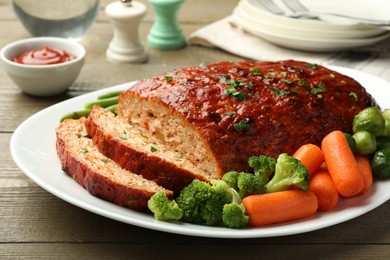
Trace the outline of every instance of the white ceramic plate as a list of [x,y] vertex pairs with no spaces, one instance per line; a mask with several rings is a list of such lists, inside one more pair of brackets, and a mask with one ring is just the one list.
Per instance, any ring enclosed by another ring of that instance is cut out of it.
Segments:
[[301,0],[302,2],[309,10],[314,11],[326,13],[331,13],[335,12],[339,14],[352,16],[360,18],[376,20],[389,21],[390,19],[389,15],[390,11],[390,2],[387,0],[329,0],[325,1],[321,0]]
[[[371,45],[385,39],[390,36],[389,31],[378,27],[360,24],[350,19],[334,19],[330,22],[312,19],[296,19],[281,15],[276,15],[266,10],[260,3],[264,0],[242,0],[237,6],[233,13],[233,23],[255,36],[266,40],[277,45],[291,49],[307,51],[325,52],[338,51]],[[363,7],[367,5],[367,1],[356,1],[356,6],[350,3],[351,0],[345,0],[351,5],[347,5],[344,1],[332,0],[334,1],[305,1],[304,4],[314,11],[325,11],[340,10],[345,13],[349,10],[353,15],[361,17],[371,18],[361,13],[362,10],[381,9],[377,7],[380,7],[390,12],[390,4],[385,4],[383,0],[373,0],[376,5],[371,4],[364,9]],[[274,0],[275,4],[278,4],[280,8],[287,10],[286,6],[279,0]],[[378,11],[370,14],[378,14],[378,18],[383,17],[383,11]]]
[[325,39],[360,39],[378,36],[387,32],[385,30],[371,26],[367,26],[358,24],[344,24],[326,23],[322,21],[310,19],[296,19],[283,16],[276,16],[262,9],[261,6],[255,8],[259,1],[253,0],[247,0],[239,3],[234,12],[234,16],[238,19],[249,24],[254,28],[258,28],[261,32],[265,30],[280,35],[306,38],[308,41],[314,38],[318,40]]
[[[195,225],[184,223],[171,223],[155,221],[151,215],[141,213],[115,205],[92,196],[71,178],[62,171],[55,147],[55,128],[58,124],[61,116],[71,111],[81,109],[85,103],[96,99],[98,95],[112,91],[128,89],[133,83],[128,83],[110,88],[101,90],[70,99],[47,108],[35,114],[26,120],[17,128],[12,136],[10,146],[12,157],[20,169],[30,178],[40,186],[54,195],[77,206],[100,215],[122,222],[150,229],[173,233],[195,236],[227,238],[244,238],[282,236],[307,232],[320,229],[340,223],[357,217],[372,210],[387,201],[390,197],[390,181],[376,181],[371,191],[363,196],[347,199],[341,199],[336,209],[330,212],[318,213],[311,217],[302,220],[283,223],[260,228],[249,228],[236,230],[220,227],[211,227]],[[360,72],[344,68],[329,67],[354,78],[362,84],[375,98],[382,107],[390,107],[390,83],[373,76]]]
[[325,52],[340,51],[353,48],[368,46],[384,40],[390,36],[390,32],[385,33],[377,36],[365,38],[344,38],[346,39],[338,38],[313,38],[297,35],[289,35],[277,32],[273,30],[268,30],[265,28],[255,27],[254,24],[240,18],[241,14],[233,13],[233,23],[247,32],[260,38],[262,38],[276,45],[291,49],[306,51],[321,52]]
[[[311,11],[321,13],[335,13],[359,18],[384,21],[389,21],[390,5],[388,0],[338,0],[329,0],[325,1],[321,0],[300,0],[304,6]],[[348,30],[356,26],[360,26],[359,22],[351,19],[333,18],[328,17],[324,20],[306,19],[297,19],[291,18],[281,15],[276,15],[265,9],[261,3],[264,0],[242,0],[242,2],[261,18],[278,23],[290,23],[297,26],[302,26],[307,28],[312,27],[316,27],[324,29],[344,30]],[[286,12],[292,11],[283,3],[283,0],[272,0],[282,10]]]

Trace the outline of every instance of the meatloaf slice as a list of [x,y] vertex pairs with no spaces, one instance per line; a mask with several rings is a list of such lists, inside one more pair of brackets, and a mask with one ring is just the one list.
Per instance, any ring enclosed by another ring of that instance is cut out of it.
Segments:
[[292,154],[300,145],[307,143],[319,144],[323,137],[331,131],[336,129],[350,133],[354,115],[364,108],[375,104],[374,100],[358,82],[349,77],[316,64],[290,60],[275,62],[257,62],[253,61],[233,62],[222,62],[201,66],[179,69],[149,79],[141,80],[119,96],[118,116],[125,118],[133,125],[138,125],[149,130],[169,148],[178,152],[211,176],[216,177],[229,170],[248,170],[247,161],[250,156],[262,154],[275,157],[282,153]]
[[92,140],[86,136],[86,131],[84,123],[85,118],[77,120],[69,119],[63,121],[56,129],[57,138],[56,143],[57,152],[60,159],[63,170],[93,195],[121,206],[129,207],[136,210],[143,211],[147,210],[147,202],[150,197],[158,191],[164,191],[168,197],[172,197],[173,192],[157,185],[155,182],[145,179],[141,176],[123,169],[109,158],[100,153],[94,145]]
[[94,143],[102,153],[111,158],[122,167],[133,172],[141,174],[144,178],[155,181],[162,186],[175,191],[179,191],[185,186],[192,182],[195,178],[206,181],[210,180],[208,176],[199,168],[187,159],[183,158],[181,154],[174,149],[170,150],[158,139],[154,136],[150,134],[149,130],[131,125],[123,118],[115,115],[107,110],[95,105],[92,109],[89,116],[85,122],[86,128],[89,134],[93,139]]

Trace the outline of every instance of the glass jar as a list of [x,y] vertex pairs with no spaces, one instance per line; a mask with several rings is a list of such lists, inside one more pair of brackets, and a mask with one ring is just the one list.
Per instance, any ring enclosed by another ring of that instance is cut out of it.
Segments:
[[35,37],[44,36],[67,38],[78,40],[82,39],[93,23],[98,12],[99,6],[99,0],[26,0],[13,0],[13,7],[16,14],[19,19],[30,34]]

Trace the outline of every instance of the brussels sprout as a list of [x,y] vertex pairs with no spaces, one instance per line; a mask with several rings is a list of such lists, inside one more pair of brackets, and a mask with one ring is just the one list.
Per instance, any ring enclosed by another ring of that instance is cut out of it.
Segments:
[[376,151],[377,149],[377,144],[375,136],[371,133],[367,131],[359,131],[352,136],[356,142],[356,153],[361,154],[370,154]]
[[344,133],[344,135],[346,138],[350,148],[353,153],[357,152],[356,151],[356,142],[354,138],[352,137],[353,136],[347,133]]
[[385,119],[385,126],[382,132],[381,132],[380,136],[390,136],[390,119]]
[[378,150],[374,155],[372,161],[372,166],[374,174],[379,178],[386,179],[390,178],[390,150],[388,149],[381,149],[383,150]]
[[377,144],[377,150],[386,149],[390,149],[390,137],[388,136],[380,136],[376,138]]
[[382,132],[385,127],[385,121],[381,113],[377,108],[378,107],[368,107],[359,112],[354,118],[353,123],[353,132],[356,133],[360,131],[367,131],[375,135],[375,136],[379,136]]
[[382,114],[383,118],[389,120],[390,120],[390,108],[386,109],[382,112]]

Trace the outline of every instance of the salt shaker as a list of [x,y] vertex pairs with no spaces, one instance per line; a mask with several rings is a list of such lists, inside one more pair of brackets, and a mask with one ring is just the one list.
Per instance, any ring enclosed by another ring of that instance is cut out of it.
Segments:
[[105,12],[114,27],[114,32],[113,37],[106,52],[106,56],[109,61],[115,63],[142,63],[146,61],[147,57],[145,49],[139,38],[138,31],[139,25],[147,10],[145,5],[137,1],[125,0],[115,1],[106,6]]
[[177,20],[178,12],[181,6],[184,2],[184,0],[149,0],[150,3],[155,12],[155,21],[151,29],[147,39],[148,45],[154,48],[159,49],[166,49],[164,50],[181,48],[186,45],[186,41]]

